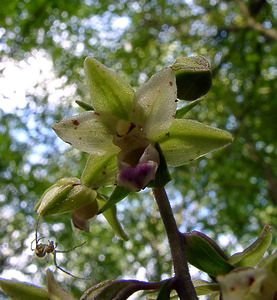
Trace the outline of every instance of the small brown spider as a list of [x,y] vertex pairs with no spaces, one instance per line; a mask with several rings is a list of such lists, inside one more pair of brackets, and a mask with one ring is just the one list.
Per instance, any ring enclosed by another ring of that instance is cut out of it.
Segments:
[[[79,277],[74,275],[68,271],[67,271],[61,267],[57,264],[57,253],[67,253],[74,250],[75,249],[82,246],[86,243],[86,241],[79,245],[67,250],[56,250],[57,246],[57,242],[56,244],[52,241],[48,240],[48,244],[38,242],[44,238],[42,237],[38,238],[38,232],[37,228],[38,228],[39,219],[38,219],[36,227],[35,235],[35,239],[31,242],[31,250],[35,252],[36,256],[41,258],[46,256],[47,255],[52,253],[53,255],[55,267],[70,276],[79,279],[84,279],[86,278]],[[35,241],[35,247],[32,246]]]

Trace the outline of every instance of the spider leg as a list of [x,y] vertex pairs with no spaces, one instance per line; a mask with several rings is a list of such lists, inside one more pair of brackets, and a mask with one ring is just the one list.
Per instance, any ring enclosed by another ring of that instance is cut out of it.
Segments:
[[77,248],[81,247],[87,242],[85,241],[81,244],[73,247],[73,248],[66,250],[55,250],[56,253],[67,253],[72,251]]
[[36,246],[37,244],[37,243],[36,239],[34,239],[33,241],[32,239],[31,245],[31,249],[33,252],[36,248],[37,247],[33,248],[33,243],[36,241]]
[[66,274],[74,278],[78,279],[82,279],[83,280],[87,278],[79,277],[74,275],[68,271],[64,269],[57,264],[56,255],[57,251],[54,251],[53,253],[54,259],[54,263],[56,267],[57,268]]
[[[31,249],[33,252],[36,248],[38,244],[39,241],[45,238],[43,237],[41,237],[37,239],[35,238],[31,243]],[[33,243],[36,242],[36,246],[34,249],[33,247]]]

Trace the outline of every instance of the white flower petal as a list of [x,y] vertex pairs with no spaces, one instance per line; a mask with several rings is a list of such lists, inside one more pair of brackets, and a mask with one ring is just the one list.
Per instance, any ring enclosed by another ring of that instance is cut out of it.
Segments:
[[103,154],[108,151],[111,153],[115,153],[119,152],[119,148],[112,144],[112,135],[110,135],[107,129],[103,124],[96,113],[89,111],[80,114],[61,121],[55,124],[53,128],[58,136],[67,143],[80,150],[88,153]]
[[154,75],[144,84],[138,89],[136,93],[134,114],[133,118],[136,123],[144,128],[147,136],[150,140],[155,140],[155,137],[162,131],[167,129],[170,125],[175,115],[176,107],[177,90],[174,72],[169,68],[165,68]]
[[170,128],[165,132],[156,140],[160,145],[168,165],[173,167],[180,166],[190,161],[198,158],[210,152],[225,146],[232,142],[233,138],[229,132],[212,127],[193,120],[183,119],[175,119],[172,123]]

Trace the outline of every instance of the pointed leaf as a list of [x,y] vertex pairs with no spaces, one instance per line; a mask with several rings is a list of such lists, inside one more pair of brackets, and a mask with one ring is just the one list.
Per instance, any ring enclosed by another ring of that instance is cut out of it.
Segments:
[[[126,234],[119,221],[117,217],[117,211],[116,206],[112,206],[112,207],[108,209],[103,212],[103,215],[113,230],[116,235],[120,238],[126,241],[127,240],[129,239],[127,234]],[[98,205],[101,212],[101,207],[103,210],[104,205],[107,203],[105,199],[99,195],[97,198]]]
[[7,295],[12,299],[17,300],[28,300],[32,299],[43,300],[49,300],[48,293],[44,288],[38,287],[29,283],[26,283],[15,280],[11,280],[0,278],[0,287],[4,292]]
[[90,104],[89,104],[85,102],[78,100],[75,101],[76,103],[77,104],[86,111],[94,111],[93,105],[92,107]]
[[102,155],[90,155],[87,161],[86,165],[84,169],[81,177],[81,181],[83,184],[95,189],[99,188],[101,186],[105,186],[112,185],[115,183],[117,168],[117,159],[114,153],[107,152],[106,154]]
[[198,99],[190,102],[188,104],[181,108],[176,111],[176,116],[177,120],[179,117],[179,119],[184,118],[185,115],[196,106],[201,103],[204,99],[205,98],[200,98],[202,99]]
[[140,125],[145,131],[148,138],[153,141],[161,130],[165,130],[169,127],[172,120],[175,115],[176,107],[176,103],[175,101],[177,97],[176,92],[176,86],[174,72],[169,68],[165,68],[151,77],[147,82],[140,87],[136,93],[136,100],[133,118],[136,124]]
[[194,100],[199,98],[207,93],[210,88],[212,83],[211,68],[209,63],[204,57],[200,56],[196,56],[194,57],[178,57],[172,66],[172,68],[175,72],[176,76],[177,91],[177,95],[178,99],[189,100]]
[[120,186],[116,186],[116,187],[112,193],[109,199],[105,203],[98,213],[99,214],[103,213],[108,209],[116,205],[116,203],[117,203],[125,198],[130,192],[129,190],[125,188]]
[[171,126],[168,131],[164,132],[156,140],[160,145],[167,162],[168,166],[179,166],[198,158],[210,152],[225,146],[232,142],[233,139],[231,134],[226,131],[205,125],[197,121],[185,119],[177,119],[173,121]]
[[[49,270],[47,270],[47,285],[48,289],[49,299],[54,300],[76,300],[74,297],[60,287],[58,283],[56,281],[54,277],[52,272]],[[37,299],[35,298],[29,298],[32,299]]]
[[90,90],[92,105],[97,113],[99,113],[107,122],[110,118],[110,121],[115,121],[119,119],[129,120],[133,107],[134,92],[130,85],[122,78],[119,75],[119,74],[108,68],[95,59],[90,57],[87,57],[84,63],[85,71]]
[[272,237],[271,226],[267,225],[265,225],[260,235],[257,240],[256,240],[248,247],[241,252],[237,253],[236,253],[229,258],[229,262],[235,266],[238,267],[249,267],[257,265],[267,250],[271,243]]
[[213,282],[213,283],[202,280],[192,280],[194,287],[198,296],[205,295],[209,295],[213,293],[218,292],[219,295],[220,289],[219,284]]
[[107,151],[114,153],[118,152],[118,148],[112,144],[112,136],[104,125],[101,121],[96,112],[88,111],[61,121],[56,123],[53,128],[56,133],[62,140],[76,148],[82,151],[89,153],[93,153],[99,155],[106,154]]

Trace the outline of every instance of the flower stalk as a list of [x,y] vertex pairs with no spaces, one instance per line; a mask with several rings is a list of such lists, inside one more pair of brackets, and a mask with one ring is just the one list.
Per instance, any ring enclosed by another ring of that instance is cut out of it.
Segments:
[[182,240],[182,238],[177,226],[168,197],[164,188],[153,188],[152,190],[160,212],[164,225],[168,239],[172,258],[175,275],[175,288],[180,300],[193,300],[197,299],[196,293],[190,277],[187,261],[185,254],[185,245]]

